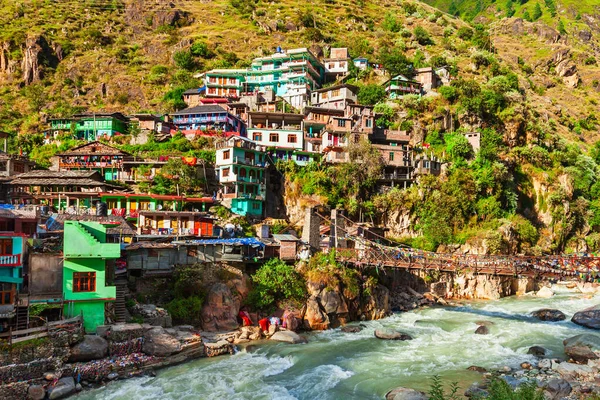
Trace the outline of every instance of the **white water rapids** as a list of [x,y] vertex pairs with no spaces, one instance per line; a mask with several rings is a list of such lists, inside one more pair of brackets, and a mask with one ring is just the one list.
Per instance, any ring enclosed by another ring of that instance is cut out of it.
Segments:
[[[522,361],[535,361],[534,357],[526,354],[530,346],[539,345],[549,350],[551,357],[564,358],[562,339],[589,331],[574,324],[569,320],[575,312],[600,303],[600,296],[590,298],[568,290],[555,288],[558,294],[548,300],[529,296],[505,298],[497,301],[463,302],[461,307],[431,308],[396,314],[383,320],[361,323],[366,327],[359,333],[343,333],[338,329],[307,335],[310,343],[302,345],[266,342],[242,349],[234,355],[199,360],[158,371],[157,377],[144,377],[110,383],[104,387],[81,393],[75,398],[80,399],[159,399],[163,400],[198,399],[382,399],[386,392],[395,387],[402,386],[428,391],[432,375],[440,375],[446,384],[457,380],[464,389],[471,383],[481,379],[481,374],[465,370],[472,364],[490,369],[506,366],[517,367]],[[567,320],[560,322],[540,322],[530,317],[529,313],[541,308],[556,308],[567,314]],[[385,341],[374,338],[373,330],[384,327],[409,333],[415,339],[411,341]],[[478,321],[492,321],[489,335],[474,335]]]

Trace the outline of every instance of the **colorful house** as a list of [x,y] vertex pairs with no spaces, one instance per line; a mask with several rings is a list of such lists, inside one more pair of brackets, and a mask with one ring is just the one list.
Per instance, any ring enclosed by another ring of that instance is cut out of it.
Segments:
[[245,125],[241,119],[230,113],[222,106],[215,104],[203,104],[176,112],[172,114],[172,118],[177,130],[181,130],[187,137],[188,131],[202,135],[217,131],[226,132],[234,132],[245,137]]
[[385,89],[389,99],[397,99],[402,97],[408,94],[413,94],[422,95],[422,85],[418,81],[410,79],[402,75],[398,75],[388,80],[385,84]]
[[9,232],[0,232],[0,305],[7,305],[14,304],[15,297],[17,292],[21,287],[23,282],[22,274],[25,236]]
[[119,112],[113,113],[89,113],[75,114],[70,118],[50,119],[50,130],[52,135],[55,136],[62,131],[66,131],[73,132],[78,139],[82,139],[92,141],[102,137],[111,137],[118,134],[126,134],[128,131],[128,118]]
[[244,95],[270,91],[283,98],[293,107],[300,109],[306,104],[310,91],[321,87],[324,82],[325,69],[322,63],[307,48],[285,50],[280,49],[275,53],[271,55],[254,59],[249,69],[229,69],[211,70],[205,74],[206,96],[211,97],[233,97],[238,98]]
[[234,136],[217,143],[215,168],[219,182],[223,187],[217,197],[225,204],[230,203],[232,212],[242,215],[262,216],[263,212],[263,206],[265,198],[266,184],[266,167],[267,163],[265,149],[248,139]]
[[83,315],[86,332],[95,332],[96,327],[105,323],[106,304],[115,301],[116,295],[116,287],[107,285],[106,279],[107,271],[107,260],[120,258],[120,243],[107,243],[106,236],[107,225],[90,221],[64,221],[63,267],[64,315],[68,318],[78,315]]

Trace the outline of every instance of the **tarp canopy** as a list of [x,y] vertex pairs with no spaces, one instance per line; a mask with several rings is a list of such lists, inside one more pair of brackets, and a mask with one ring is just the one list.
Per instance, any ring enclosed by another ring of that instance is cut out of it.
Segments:
[[189,240],[173,242],[174,244],[183,245],[220,245],[241,246],[264,247],[264,243],[255,238],[230,238],[228,239],[207,239]]

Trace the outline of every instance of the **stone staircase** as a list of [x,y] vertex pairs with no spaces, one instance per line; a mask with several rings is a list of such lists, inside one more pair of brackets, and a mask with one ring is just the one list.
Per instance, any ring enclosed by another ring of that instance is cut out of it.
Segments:
[[115,322],[126,322],[126,306],[125,301],[126,297],[130,294],[127,284],[127,279],[124,277],[118,277],[115,279],[116,295],[116,299],[114,304],[115,316]]

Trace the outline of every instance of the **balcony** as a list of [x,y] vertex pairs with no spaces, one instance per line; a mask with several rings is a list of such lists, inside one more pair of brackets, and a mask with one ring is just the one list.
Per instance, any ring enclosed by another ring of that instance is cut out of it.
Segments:
[[62,169],[70,169],[91,168],[120,168],[123,166],[122,162],[101,162],[98,161],[94,162],[60,162],[58,166]]
[[233,162],[233,163],[238,164],[246,165],[250,166],[263,167],[265,166],[265,163],[259,163],[257,162],[253,159],[234,157]]
[[393,181],[398,180],[412,180],[411,175],[409,174],[384,174],[383,176],[383,180],[389,180]]
[[0,255],[0,267],[16,267],[21,266],[21,255],[19,254],[15,254],[13,255]]

